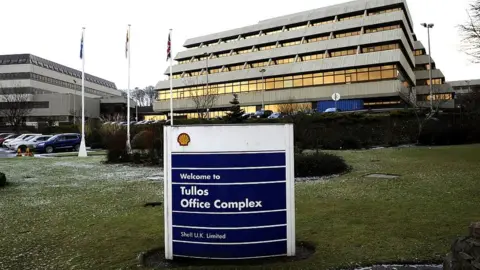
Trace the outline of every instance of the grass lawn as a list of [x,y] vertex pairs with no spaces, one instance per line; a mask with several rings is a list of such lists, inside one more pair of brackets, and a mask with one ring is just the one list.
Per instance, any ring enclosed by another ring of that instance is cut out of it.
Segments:
[[[377,262],[422,261],[440,261],[448,250],[451,242],[456,236],[464,235],[470,222],[480,220],[480,145],[450,147],[393,149],[333,152],[344,157],[353,168],[353,172],[327,182],[296,184],[296,222],[297,240],[310,242],[316,246],[316,253],[307,260],[289,263],[264,265],[255,269],[320,269],[350,267],[357,264],[366,265]],[[162,201],[162,182],[146,179],[163,174],[159,168],[142,168],[101,164],[103,157],[96,156],[85,159],[67,157],[42,159],[0,159],[0,171],[5,172],[12,185],[0,191],[0,269],[137,269],[137,256],[140,252],[163,246],[163,207],[143,208],[143,202]],[[363,178],[368,173],[381,173],[400,174],[400,178],[393,180]]]

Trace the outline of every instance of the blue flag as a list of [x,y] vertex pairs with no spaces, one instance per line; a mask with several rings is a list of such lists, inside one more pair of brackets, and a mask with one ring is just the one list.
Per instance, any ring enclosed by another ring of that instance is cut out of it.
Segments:
[[84,46],[83,31],[82,33],[81,41],[80,54],[80,59],[83,59],[83,50]]

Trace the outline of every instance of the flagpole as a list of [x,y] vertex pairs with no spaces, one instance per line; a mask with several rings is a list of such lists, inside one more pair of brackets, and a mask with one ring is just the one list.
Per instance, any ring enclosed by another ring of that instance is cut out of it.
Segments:
[[85,34],[85,27],[83,27],[82,30],[82,49],[81,47],[82,53],[82,125],[81,142],[78,155],[80,157],[87,157],[86,145],[85,140],[85,94],[84,96],[85,90],[85,50],[84,46]]
[[129,154],[131,152],[130,137],[130,91],[131,93],[130,84],[131,64],[131,48],[130,43],[131,37],[130,39],[131,33],[131,26],[129,23],[128,28],[128,39],[127,48],[128,56],[127,54],[128,60],[128,84],[127,105],[127,137],[126,148]]
[[173,126],[173,78],[172,73],[173,59],[172,52],[171,39],[172,29],[170,29],[169,37],[170,41],[170,125]]

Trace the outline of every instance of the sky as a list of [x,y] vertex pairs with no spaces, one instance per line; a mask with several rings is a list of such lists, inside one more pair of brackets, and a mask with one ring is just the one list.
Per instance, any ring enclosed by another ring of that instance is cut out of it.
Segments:
[[[80,50],[81,29],[86,26],[85,43],[85,69],[87,73],[112,81],[121,89],[128,89],[128,65],[125,55],[125,44],[127,25],[131,23],[131,88],[153,85],[165,78],[164,72],[168,66],[166,59],[166,48],[169,29],[173,29],[172,40],[173,55],[183,50],[183,43],[189,38],[223,31],[254,24],[262,20],[341,3],[350,2],[343,0],[243,0],[239,1],[213,0],[175,0],[171,1],[153,0],[83,0],[79,1],[63,0],[2,0],[2,14],[0,18],[0,54],[30,53],[73,68],[81,69]],[[439,69],[445,74],[447,81],[458,80],[480,79],[480,65],[472,63],[468,56],[461,51],[461,39],[457,26],[467,19],[466,11],[471,0],[407,0],[414,23],[414,30],[419,40],[427,47],[427,30],[419,25],[424,22],[436,24],[431,33],[432,56]]]

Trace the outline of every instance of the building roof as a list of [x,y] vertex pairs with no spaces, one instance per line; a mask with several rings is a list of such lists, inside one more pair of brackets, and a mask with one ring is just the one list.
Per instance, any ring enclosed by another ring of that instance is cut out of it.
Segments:
[[[57,72],[81,79],[82,75],[81,71],[56,63],[34,55],[30,54],[14,54],[10,55],[0,55],[0,65],[28,64],[32,64]],[[115,83],[86,73],[85,76],[85,80],[87,81],[113,89],[117,89]]]
[[453,87],[461,87],[476,86],[480,85],[480,79],[473,79],[471,80],[463,80],[447,82],[449,84]]

